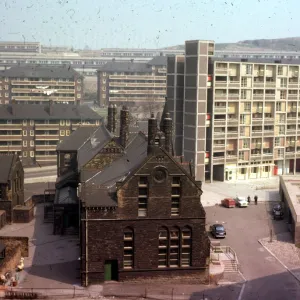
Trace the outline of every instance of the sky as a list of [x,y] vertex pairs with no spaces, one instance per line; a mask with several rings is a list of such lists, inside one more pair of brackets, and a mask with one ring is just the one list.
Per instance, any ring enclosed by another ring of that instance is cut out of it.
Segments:
[[299,36],[300,20],[298,15],[300,10],[300,0],[294,0],[177,0],[65,0],[0,0],[0,41],[37,41],[50,46],[72,46],[76,48],[83,48],[87,46],[92,49],[120,47],[121,48],[158,48],[183,44],[185,40],[196,39],[213,40],[218,43],[229,42],[235,42],[248,39],[267,39]]

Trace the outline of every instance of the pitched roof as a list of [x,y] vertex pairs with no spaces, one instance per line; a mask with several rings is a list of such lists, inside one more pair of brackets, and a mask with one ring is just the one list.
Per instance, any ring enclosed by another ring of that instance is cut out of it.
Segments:
[[167,66],[167,56],[157,56],[155,57],[147,63],[150,65],[153,66]]
[[61,143],[57,145],[57,150],[62,151],[76,151],[91,135],[91,134],[97,130],[97,127],[79,127],[75,131],[74,130],[70,136],[64,138]]
[[[5,120],[9,119],[20,120],[26,119],[39,120],[62,119],[77,120],[82,120],[86,121],[91,120],[100,120],[103,118],[94,111],[89,107],[85,105],[80,105],[80,106],[68,104],[58,104],[52,103],[52,115],[49,114],[49,104],[44,105],[42,104],[24,104],[4,105],[0,105],[0,119]],[[12,114],[12,108],[15,111]]]
[[94,131],[78,149],[77,159],[78,161],[78,166],[79,168],[86,164],[89,161],[113,138],[113,135],[107,130],[106,126],[102,124]]
[[14,154],[10,155],[0,155],[0,183],[6,183],[8,180],[10,175],[11,169],[13,164],[16,159],[16,155]]
[[59,79],[57,78],[69,79],[73,79],[76,75],[76,77],[80,77],[79,73],[75,71],[72,67],[68,66],[53,66],[31,65],[21,65],[19,66],[14,66],[6,70],[0,71],[0,77],[6,77],[13,78],[17,77],[24,78],[52,78]]
[[[116,188],[116,182],[127,176],[143,162],[147,157],[147,139],[143,133],[138,133],[128,146],[123,156],[118,159],[114,161],[108,166],[99,172],[87,181],[85,187],[90,191],[85,200],[87,206],[105,206],[106,201],[110,198],[114,197],[114,193]],[[106,195],[104,198],[104,194]]]
[[112,62],[108,62],[99,68],[98,71],[107,72],[130,72],[143,73],[147,73],[152,72],[152,70],[151,66],[145,63],[136,62],[132,61],[126,62],[122,62],[110,61]]

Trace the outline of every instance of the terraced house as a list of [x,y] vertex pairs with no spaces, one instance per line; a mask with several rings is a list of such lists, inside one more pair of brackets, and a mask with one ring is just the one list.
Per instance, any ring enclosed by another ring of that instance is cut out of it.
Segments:
[[300,125],[298,121],[300,110],[300,81],[299,74],[300,60],[239,58],[220,58],[214,56],[214,42],[193,40],[185,42],[185,54],[168,58],[167,81],[167,89],[168,107],[175,124],[175,150],[177,155],[184,155],[185,159],[193,162],[196,178],[200,180],[244,180],[258,178],[267,178],[274,175],[300,172]]
[[15,101],[7,105],[0,105],[0,154],[17,153],[22,161],[23,166],[36,165],[45,165],[56,164],[56,147],[64,138],[68,136],[79,127],[92,127],[99,126],[102,120],[100,116],[87,106],[79,106],[79,100],[77,105],[63,104],[54,104],[52,100],[45,104],[16,104]]
[[14,66],[9,69],[0,72],[0,104],[7,104],[14,100],[19,103],[37,104],[47,102],[51,100],[56,103],[69,103],[74,104],[83,98],[83,77],[72,68],[69,66],[52,66],[30,65],[26,65],[22,66]]

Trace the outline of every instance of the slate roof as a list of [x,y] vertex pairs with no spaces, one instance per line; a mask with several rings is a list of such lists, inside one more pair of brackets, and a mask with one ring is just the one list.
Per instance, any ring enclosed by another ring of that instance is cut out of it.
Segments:
[[0,77],[18,78],[47,78],[51,79],[52,78],[56,79],[60,78],[67,79],[74,79],[74,77],[80,77],[79,73],[75,71],[72,67],[68,66],[52,66],[32,65],[22,65],[16,66],[10,68],[6,70],[0,71]]
[[113,137],[113,133],[112,135],[107,129],[106,126],[102,124],[91,134],[88,138],[78,149],[77,159],[78,161],[78,167],[80,168],[95,156]]
[[64,138],[61,143],[57,145],[57,150],[62,151],[77,151],[80,146],[91,136],[91,134],[97,130],[97,127],[80,127],[75,130],[75,132],[74,130],[70,136]]
[[150,65],[153,66],[167,66],[167,56],[157,56],[155,57],[147,63]]
[[60,189],[56,189],[55,199],[54,204],[77,204],[78,202],[77,193],[77,189],[73,187],[67,186]]
[[107,72],[130,72],[143,73],[147,73],[152,72],[152,70],[151,66],[145,63],[135,62],[134,61],[124,62],[110,61],[112,62],[108,62],[99,68],[98,71]]
[[87,197],[85,197],[85,201],[87,206],[107,206],[107,202],[111,204],[110,207],[114,203],[117,205],[114,194],[116,189],[116,182],[121,180],[126,177],[135,169],[142,164],[147,157],[147,141],[146,136],[142,133],[138,133],[135,137],[131,142],[126,149],[125,154],[120,158],[114,161],[108,166],[88,180],[86,183],[86,189],[89,191]]
[[20,120],[28,119],[35,120],[65,119],[72,120],[81,120],[85,121],[92,120],[101,120],[102,118],[94,111],[89,107],[85,105],[79,105],[81,106],[66,104],[56,104],[52,104],[52,115],[49,114],[49,104],[44,105],[42,104],[14,104],[14,114],[12,114],[12,105],[0,105],[0,120],[5,120],[9,119]]
[[16,155],[14,154],[10,155],[0,155],[0,183],[6,183],[8,180],[10,175],[11,169],[13,164],[16,159]]

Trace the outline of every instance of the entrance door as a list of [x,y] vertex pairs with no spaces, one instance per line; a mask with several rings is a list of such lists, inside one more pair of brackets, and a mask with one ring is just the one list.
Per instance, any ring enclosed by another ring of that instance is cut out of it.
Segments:
[[117,281],[118,279],[118,261],[116,260],[108,260],[110,261],[105,261],[104,272],[104,280],[107,281],[112,281],[110,280]]

